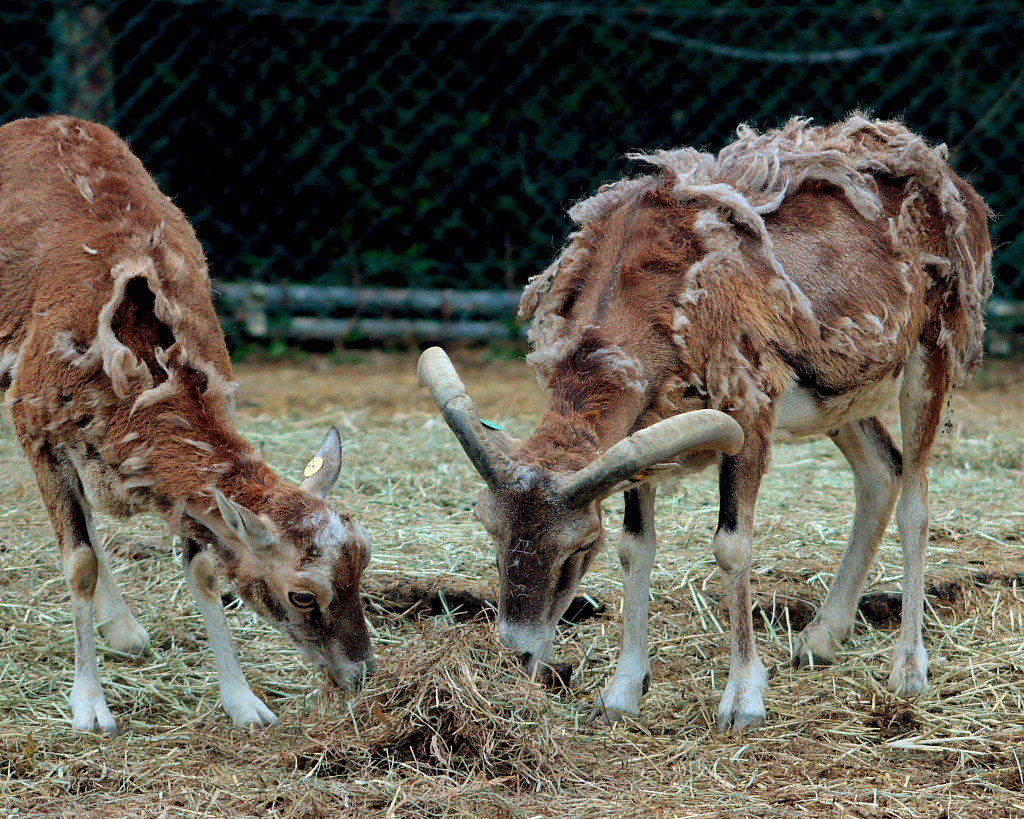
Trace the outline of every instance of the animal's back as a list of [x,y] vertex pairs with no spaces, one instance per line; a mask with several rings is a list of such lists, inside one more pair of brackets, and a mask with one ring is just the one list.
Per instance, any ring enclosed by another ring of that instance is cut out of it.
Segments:
[[61,332],[78,348],[88,347],[98,332],[98,316],[115,295],[117,277],[129,266],[145,268],[150,291],[176,315],[176,337],[224,373],[230,374],[226,348],[218,329],[203,252],[187,219],[164,194],[121,138],[102,125],[64,116],[17,120],[0,128],[0,350],[7,360],[27,364],[25,353],[42,356]]
[[[836,329],[850,339],[842,353],[862,381],[866,376],[899,369],[909,352],[920,343],[935,344],[944,333],[961,381],[971,374],[981,359],[982,308],[993,284],[986,265],[991,252],[987,207],[971,186],[950,171],[949,178],[956,185],[965,214],[958,231],[982,269],[975,280],[960,274],[950,264],[952,239],[933,198],[924,198],[920,224],[915,228],[912,247],[901,247],[897,231],[905,201],[907,178],[874,177],[883,211],[875,222],[863,219],[840,189],[826,182],[807,182],[764,220],[778,258],[800,292],[806,296],[826,335]],[[843,366],[814,374],[826,390],[842,391]],[[789,354],[806,345],[806,339],[799,339]]]
[[948,166],[942,148],[932,148],[898,123],[872,121],[856,116],[828,128],[813,128],[805,120],[793,120],[785,128],[763,134],[740,128],[740,138],[714,157],[688,148],[640,157],[662,169],[660,176],[628,179],[607,187],[570,211],[580,227],[557,262],[528,285],[521,304],[520,318],[534,317],[532,358],[545,382],[570,368],[590,346],[618,350],[646,386],[642,400],[655,408],[652,418],[690,408],[706,395],[708,405],[749,416],[794,386],[803,386],[818,399],[841,398],[834,405],[845,414],[853,395],[897,376],[918,343],[942,348],[954,383],[967,377],[980,360],[985,301],[992,287],[986,205]]

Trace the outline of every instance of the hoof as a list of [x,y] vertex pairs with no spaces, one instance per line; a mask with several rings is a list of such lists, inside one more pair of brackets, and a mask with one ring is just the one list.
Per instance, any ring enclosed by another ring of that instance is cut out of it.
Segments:
[[597,698],[587,721],[592,725],[610,726],[625,719],[635,718],[639,716],[642,697],[648,692],[651,680],[651,671],[647,670],[641,679],[633,674],[616,675],[609,681],[604,690]]
[[261,727],[276,725],[279,721],[277,717],[262,700],[249,690],[232,696],[226,696],[222,698],[224,709],[235,725],[242,727],[250,726]]
[[639,717],[639,711],[616,709],[609,706],[605,706],[598,704],[592,710],[588,716],[587,724],[598,727],[610,727],[621,722]]
[[725,711],[720,710],[718,719],[717,730],[718,735],[738,735],[755,729],[764,725],[766,717],[762,704],[759,711],[756,706],[731,708]]
[[928,690],[928,654],[922,645],[909,650],[903,650],[898,646],[894,654],[892,669],[888,679],[887,687],[889,691],[901,697],[912,698],[924,693]]
[[721,735],[728,734],[739,734],[764,725],[766,714],[763,699],[763,694],[767,687],[767,673],[763,669],[741,681],[728,681],[718,711],[717,733]]
[[827,656],[816,653],[812,651],[805,651],[796,653],[791,657],[790,666],[794,668],[805,668],[812,669],[832,665],[834,662],[834,657]]
[[131,614],[125,613],[112,618],[99,625],[99,631],[107,646],[112,650],[127,654],[140,655],[145,653],[150,643],[150,637],[148,633]]
[[537,681],[549,689],[554,691],[569,690],[574,667],[567,663],[551,663],[538,666],[535,672]]
[[88,695],[78,695],[73,692],[70,699],[72,714],[72,726],[76,731],[91,732],[102,731],[111,737],[116,736],[119,731],[117,724],[110,711],[102,694]]
[[790,664],[793,668],[811,668],[832,665],[835,661],[838,647],[852,636],[852,627],[830,628],[827,622],[812,621],[798,636]]

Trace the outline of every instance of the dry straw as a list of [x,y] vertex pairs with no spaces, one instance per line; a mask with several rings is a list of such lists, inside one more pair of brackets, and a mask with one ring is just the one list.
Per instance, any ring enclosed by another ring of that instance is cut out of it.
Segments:
[[389,653],[380,673],[360,696],[339,710],[334,702],[325,710],[343,713],[316,723],[291,755],[296,769],[318,776],[342,775],[368,768],[382,775],[396,772],[460,781],[468,779],[499,780],[512,791],[535,790],[558,786],[564,779],[578,777],[577,762],[565,753],[567,726],[552,717],[551,695],[538,684],[527,679],[495,641],[491,629],[481,624],[467,625],[448,623],[430,623]]
[[[839,817],[914,819],[1024,816],[1024,432],[1020,365],[991,366],[977,385],[954,398],[954,428],[935,457],[926,639],[932,658],[932,691],[909,704],[884,692],[900,572],[900,554],[891,530],[869,584],[875,598],[834,666],[809,672],[789,670],[785,662],[802,621],[821,602],[851,522],[853,482],[840,454],[826,441],[780,445],[760,503],[755,562],[760,650],[777,671],[768,693],[768,727],[754,734],[720,739],[713,735],[714,710],[728,669],[727,616],[708,544],[717,507],[714,476],[698,475],[658,502],[659,552],[653,576],[651,647],[654,678],[642,718],[610,730],[586,727],[585,718],[614,665],[620,580],[613,545],[585,581],[586,592],[608,606],[608,613],[563,631],[559,653],[575,670],[571,691],[553,694],[520,677],[492,641],[490,626],[441,616],[421,621],[373,606],[370,619],[383,668],[362,697],[320,694],[321,682],[279,636],[234,601],[227,607],[243,664],[254,688],[282,718],[281,726],[257,733],[234,729],[220,710],[205,633],[160,527],[154,521],[102,522],[127,599],[154,638],[150,655],[137,660],[103,650],[101,675],[125,733],[113,740],[73,734],[67,726],[67,693],[72,677],[72,633],[68,603],[44,509],[9,431],[0,439],[0,817],[162,817],[408,818]],[[470,508],[480,483],[414,379],[414,357],[373,355],[330,366],[241,367],[240,422],[273,464],[296,478],[332,422],[345,436],[346,464],[335,499],[373,532],[372,601],[402,578],[426,592],[439,585],[493,597],[493,553]],[[543,402],[524,363],[463,356],[456,360],[483,413],[520,435],[528,431]],[[606,503],[611,543],[622,504]]]

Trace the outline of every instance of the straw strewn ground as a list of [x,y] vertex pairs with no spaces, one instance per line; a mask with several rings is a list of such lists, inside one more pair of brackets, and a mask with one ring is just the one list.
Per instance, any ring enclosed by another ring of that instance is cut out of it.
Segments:
[[[1024,490],[1024,374],[1019,364],[990,365],[973,387],[954,399],[954,429],[944,437],[933,471],[933,531],[927,637],[932,656],[932,692],[912,704],[896,701],[884,691],[885,668],[895,633],[879,615],[893,600],[882,594],[835,667],[809,672],[784,667],[795,631],[824,594],[852,517],[851,476],[828,441],[780,445],[762,497],[756,562],[763,656],[779,668],[768,695],[769,727],[750,735],[719,740],[710,730],[727,667],[724,607],[708,544],[717,506],[713,475],[702,475],[659,503],[661,552],[655,569],[652,638],[654,681],[642,719],[613,730],[587,728],[582,722],[615,660],[619,571],[613,554],[600,559],[585,588],[613,614],[579,624],[564,635],[562,658],[576,667],[572,690],[554,695],[521,678],[493,644],[488,626],[437,619],[419,623],[377,611],[372,618],[383,670],[366,695],[353,700],[319,692],[319,681],[271,629],[234,603],[230,616],[250,680],[282,718],[282,726],[253,734],[232,728],[218,707],[214,672],[203,632],[163,533],[154,521],[102,524],[130,602],[154,637],[150,656],[135,660],[104,651],[101,665],[110,703],[126,731],[114,740],[74,734],[67,725],[66,694],[72,678],[70,614],[45,513],[8,429],[0,438],[0,749],[0,816],[282,817],[630,817],[634,816],[997,817],[1024,813]],[[365,354],[334,363],[241,366],[240,424],[276,466],[295,478],[331,422],[339,425],[346,440],[346,467],[335,498],[373,531],[375,586],[399,577],[488,591],[493,583],[492,553],[471,508],[479,482],[416,386],[412,356]],[[522,435],[544,402],[524,363],[467,355],[456,357],[483,413]],[[869,592],[898,590],[899,553],[890,531]],[[613,529],[621,501],[606,504]]]

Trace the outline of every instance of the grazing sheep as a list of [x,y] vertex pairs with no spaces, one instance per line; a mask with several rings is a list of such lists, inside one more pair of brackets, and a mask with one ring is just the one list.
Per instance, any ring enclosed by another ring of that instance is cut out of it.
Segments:
[[[827,663],[852,631],[857,601],[894,505],[904,554],[904,614],[889,678],[890,690],[909,697],[927,688],[927,656],[922,639],[924,564],[928,520],[926,463],[951,390],[968,378],[981,360],[985,302],[991,290],[988,209],[971,187],[949,169],[944,147],[931,147],[900,124],[856,116],[827,128],[800,119],[762,135],[746,127],[717,156],[687,148],[633,157],[655,166],[659,173],[610,184],[569,211],[578,228],[556,261],[525,288],[519,318],[532,318],[530,360],[551,395],[550,407],[534,434],[520,442],[483,427],[445,354],[435,347],[422,356],[420,374],[485,483],[476,510],[497,545],[500,586],[499,634],[531,670],[550,659],[556,624],[604,539],[600,501],[625,489],[625,511],[619,553],[625,575],[622,644],[617,671],[599,698],[593,717],[601,722],[636,713],[651,678],[646,639],[650,574],[655,552],[655,476],[720,464],[720,512],[713,550],[730,595],[731,666],[718,714],[719,731],[736,731],[763,723],[767,673],[756,651],[751,611],[750,578],[755,505],[775,434],[830,435],[855,472],[856,514],[846,551],[819,615],[799,636],[794,665]],[[898,396],[902,422],[903,456],[876,415]]]
[[182,540],[187,581],[207,625],[225,709],[237,724],[271,725],[278,719],[248,686],[238,663],[220,599],[215,571],[224,571],[250,605],[293,642],[302,655],[340,685],[357,686],[375,664],[361,605],[360,578],[370,556],[365,530],[325,502],[342,464],[341,439],[333,427],[297,488],[276,475],[233,427],[231,363],[211,299],[210,282],[201,247],[185,217],[158,188],[139,161],[113,132],[101,125],[61,116],[13,121],[0,129],[0,378],[16,434],[32,467],[56,534],[71,595],[75,626],[75,678],[70,699],[75,729],[117,731],[99,680],[93,632],[95,622],[111,648],[141,653],[150,639],[124,602],[92,523],[92,506],[123,518],[144,510],[160,514]]

